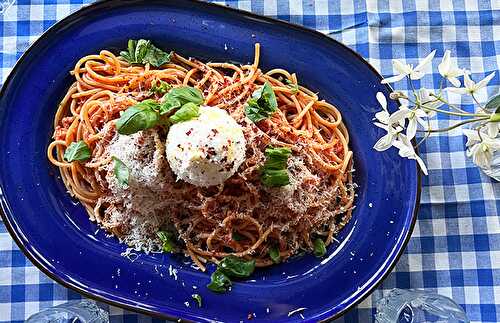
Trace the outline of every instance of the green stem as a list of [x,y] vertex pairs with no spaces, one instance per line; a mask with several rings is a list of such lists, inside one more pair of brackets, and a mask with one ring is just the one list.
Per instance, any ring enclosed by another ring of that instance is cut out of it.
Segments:
[[446,114],[457,116],[468,117],[482,117],[480,118],[488,117],[489,119],[489,115],[485,114],[476,114],[465,112],[455,112],[438,109],[423,105],[420,105],[420,107],[433,111]]
[[438,101],[442,102],[450,107],[456,111],[460,113],[470,113],[456,106],[451,104],[444,99],[439,95],[440,96],[434,96]]
[[445,132],[456,128],[466,124],[481,121],[487,120],[490,118],[486,118],[482,117],[484,118],[478,118],[466,120],[463,121],[455,124],[452,126],[446,128],[438,129],[418,130],[416,131],[419,132],[425,132],[432,133]]

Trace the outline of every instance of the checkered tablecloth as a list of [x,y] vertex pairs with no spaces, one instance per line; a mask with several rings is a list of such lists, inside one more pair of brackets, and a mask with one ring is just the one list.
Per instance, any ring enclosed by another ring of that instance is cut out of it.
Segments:
[[[421,205],[416,226],[406,251],[393,272],[375,292],[338,322],[372,322],[375,301],[392,288],[421,288],[451,297],[464,308],[472,322],[500,322],[500,184],[491,180],[479,171],[465,155],[464,138],[459,130],[444,135],[431,137],[420,149],[429,169],[429,176],[424,178]],[[480,78],[493,71],[498,71],[487,90],[489,96],[497,91],[500,84],[500,0],[342,0],[270,0],[250,1],[222,1],[229,6],[304,25],[318,30],[342,42],[357,51],[385,76],[393,74],[391,59],[397,58],[413,64],[436,48],[438,58],[448,48],[458,59],[459,66],[469,68],[474,72],[473,77]],[[81,296],[55,283],[35,268],[16,246],[0,221],[0,322],[21,321],[41,309],[70,300]],[[67,0],[18,0],[0,15],[0,82],[1,84],[18,58],[41,33],[57,21],[91,1]],[[110,308],[112,322],[150,322],[156,320],[114,308]],[[432,74],[421,79],[421,85],[428,88],[437,88],[438,75]],[[471,103],[453,95],[450,101],[472,110]],[[433,125],[443,127],[452,123],[453,119],[441,118]],[[484,100],[487,94],[485,90],[479,97]],[[436,72],[437,62],[432,66]]]

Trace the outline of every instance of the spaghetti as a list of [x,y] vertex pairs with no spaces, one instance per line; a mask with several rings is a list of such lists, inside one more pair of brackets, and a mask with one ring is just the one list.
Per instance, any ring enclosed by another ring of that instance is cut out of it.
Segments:
[[[350,220],[355,193],[352,181],[352,153],[349,149],[349,135],[337,108],[319,98],[317,94],[298,84],[297,75],[282,69],[274,69],[264,73],[259,68],[260,46],[256,43],[254,63],[240,66],[229,63],[205,63],[173,53],[170,62],[158,68],[131,65],[122,58],[106,50],[81,58],[70,73],[76,78],[58,107],[54,120],[54,139],[47,148],[48,159],[60,169],[61,176],[68,191],[84,205],[91,219],[120,238],[124,238],[129,232],[135,217],[155,218],[155,225],[149,225],[146,238],[159,244],[154,231],[170,225],[182,243],[184,252],[204,271],[206,261],[216,262],[229,255],[256,260],[256,266],[267,266],[273,263],[269,255],[270,248],[277,248],[280,258],[284,260],[302,250],[312,250],[314,238],[322,238],[327,246],[334,240],[335,234]],[[159,96],[151,92],[151,84],[161,80],[173,86],[192,86],[202,91],[206,105],[225,109],[243,128],[247,142],[246,159],[237,172],[220,186],[204,188],[177,181],[165,161],[165,133],[160,129],[150,129],[137,136],[136,143],[152,146],[148,159],[156,152],[156,166],[162,174],[162,189],[153,189],[163,202],[153,210],[144,212],[135,210],[126,217],[116,215],[127,211],[130,204],[114,194],[107,179],[113,166],[110,145],[118,136],[114,125],[121,112],[145,99],[161,100]],[[259,180],[259,171],[265,160],[264,151],[267,146],[291,148],[292,154],[287,167],[292,180],[289,186],[278,188],[265,188]],[[278,101],[278,110],[268,119],[253,123],[245,117],[244,106],[254,91],[266,82],[271,85]],[[71,143],[84,140],[92,152],[92,158],[86,162],[66,162],[63,157],[66,149]]]

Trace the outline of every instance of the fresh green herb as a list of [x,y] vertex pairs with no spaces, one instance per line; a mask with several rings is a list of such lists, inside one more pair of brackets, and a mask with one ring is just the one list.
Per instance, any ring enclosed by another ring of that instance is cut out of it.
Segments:
[[163,102],[160,108],[160,114],[162,115],[167,113],[173,110],[181,107],[187,103],[194,103],[195,105],[199,105],[203,103],[204,99],[202,93],[199,89],[191,87],[186,86],[184,87],[179,87],[171,89],[163,98]]
[[192,294],[191,296],[197,303],[199,308],[200,307],[201,309],[202,305],[202,299],[200,295],[198,294]]
[[317,257],[323,257],[326,253],[326,248],[325,244],[321,238],[317,238],[314,242],[314,255]]
[[161,240],[162,244],[162,250],[165,252],[169,253],[173,253],[176,249],[176,245],[175,240],[176,240],[175,236],[172,232],[166,231],[160,231],[156,233],[158,237]]
[[169,118],[170,122],[175,124],[176,123],[190,120],[199,116],[199,106],[194,103],[190,102],[189,102],[185,104],[178,110]]
[[207,286],[209,289],[215,292],[222,293],[226,292],[231,285],[232,287],[232,283],[231,281],[221,270],[217,269],[211,276],[211,281]]
[[77,142],[73,142],[66,148],[63,158],[68,162],[79,161],[83,161],[89,159],[91,156],[91,152],[85,141],[81,140]]
[[162,80],[153,80],[151,83],[151,92],[164,96],[172,87],[170,84]]
[[232,231],[232,240],[236,241],[240,241],[245,239],[245,237],[240,234],[236,231]]
[[274,246],[269,249],[269,255],[272,261],[276,264],[280,262],[281,261],[280,257],[280,253],[277,247]]
[[261,87],[252,93],[252,97],[248,101],[245,107],[245,113],[248,118],[254,122],[258,122],[265,119],[269,118],[273,113],[277,111],[277,100],[271,85],[267,82]]
[[160,107],[156,101],[150,99],[141,102],[135,105],[130,107],[122,113],[116,124],[117,129],[119,134],[129,135],[137,132],[143,130],[151,128],[155,126],[159,123],[159,115],[156,110]]
[[287,185],[290,183],[289,176],[287,169],[287,162],[288,158],[291,154],[291,149],[283,147],[281,148],[267,148],[265,151],[266,160],[262,169],[261,176],[261,181],[265,186],[272,187],[278,187]]
[[227,256],[219,263],[218,268],[223,272],[230,277],[235,278],[242,278],[249,277],[253,272],[255,268],[255,260],[246,261],[240,258],[233,256]]
[[164,64],[168,63],[170,61],[171,53],[164,52],[153,45],[151,41],[142,39],[138,40],[132,40],[132,39],[128,41],[128,47],[127,51],[120,52],[120,54],[128,63],[133,64],[149,64],[155,67],[159,67]]
[[292,94],[296,94],[297,93],[299,89],[298,84],[294,83],[290,80],[289,79],[285,79],[285,81],[290,89],[292,90]]
[[128,167],[119,159],[113,155],[112,159],[114,160],[114,174],[117,179],[119,184],[122,186],[126,186],[128,185],[129,177],[130,172]]

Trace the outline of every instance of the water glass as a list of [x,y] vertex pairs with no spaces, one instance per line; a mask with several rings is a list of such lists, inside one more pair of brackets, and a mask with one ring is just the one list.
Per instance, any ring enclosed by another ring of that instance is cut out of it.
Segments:
[[75,323],[109,323],[109,314],[104,310],[98,307],[97,302],[90,300],[78,300],[76,301],[71,301],[42,311],[29,317],[26,321],[26,323],[68,323],[66,322]]
[[440,295],[419,290],[411,289],[408,290],[392,289],[389,294],[378,301],[376,305],[377,310],[375,318],[377,323],[458,323],[469,323],[469,320],[462,308],[451,299],[447,297]]

